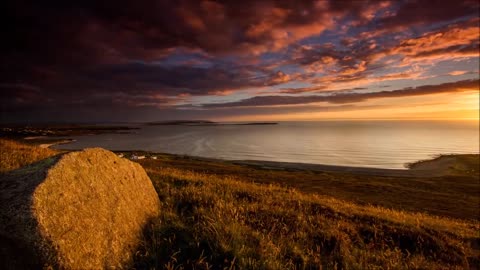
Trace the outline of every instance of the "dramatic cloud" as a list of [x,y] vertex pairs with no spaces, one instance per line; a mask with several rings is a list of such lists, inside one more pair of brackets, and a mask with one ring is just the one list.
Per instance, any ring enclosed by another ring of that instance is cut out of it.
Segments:
[[446,83],[438,85],[426,85],[413,88],[406,88],[398,90],[362,93],[343,93],[327,95],[320,95],[298,96],[294,97],[288,96],[259,96],[242,100],[236,102],[220,103],[203,104],[202,107],[207,108],[222,108],[237,107],[260,106],[294,105],[299,104],[306,104],[319,102],[338,103],[336,104],[354,103],[364,101],[369,99],[403,97],[410,96],[429,95],[450,92],[479,91],[479,80],[466,80],[452,83]]
[[[1,121],[10,121],[14,114],[37,118],[52,118],[68,110],[74,118],[88,119],[85,113],[92,110],[104,110],[106,115],[136,115],[169,113],[158,117],[164,118],[189,117],[181,113],[178,105],[189,104],[200,105],[224,100],[224,104],[236,104],[241,99],[264,104],[268,100],[295,100],[294,104],[311,103],[305,94],[339,90],[338,96],[345,95],[344,89],[366,88],[373,94],[416,85],[430,85],[452,82],[454,76],[463,75],[462,79],[478,79],[479,35],[479,1],[426,1],[422,0],[388,1],[292,1],[270,0],[221,1],[207,0],[163,1],[157,0],[135,1],[76,1],[72,2],[8,0],[2,5],[2,37],[0,63]],[[391,86],[383,90],[380,81]],[[432,81],[443,76],[450,79]],[[270,98],[258,93],[270,93]]]
[[[475,18],[459,24],[454,24],[429,32],[417,37],[385,43],[381,46],[377,46],[377,42],[372,39],[342,39],[343,47],[336,47],[329,44],[325,45],[306,45],[295,48],[291,55],[291,63],[296,63],[303,67],[306,72],[315,72],[325,74],[320,78],[313,79],[312,83],[322,83],[328,85],[340,82],[354,82],[361,83],[390,80],[413,78],[418,78],[420,74],[416,71],[401,72],[395,71],[388,73],[391,67],[408,67],[414,64],[431,64],[436,61],[452,60],[460,58],[479,57],[480,33],[478,25],[479,19]],[[380,76],[375,74],[381,69],[384,74]],[[292,88],[290,92],[296,92]]]
[[403,30],[414,25],[447,22],[463,17],[470,16],[478,16],[479,2],[475,0],[459,1],[453,2],[449,1],[427,0],[416,1],[407,1],[399,5],[398,9],[388,14],[384,17],[379,19],[378,23],[384,27],[390,29],[399,29]]

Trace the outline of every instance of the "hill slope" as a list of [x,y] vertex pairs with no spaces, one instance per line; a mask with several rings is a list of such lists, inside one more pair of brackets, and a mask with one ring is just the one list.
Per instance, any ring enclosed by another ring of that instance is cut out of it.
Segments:
[[[449,189],[448,183],[467,176],[429,179],[400,179],[349,175],[341,174],[269,170],[238,166],[221,162],[198,161],[164,155],[157,160],[140,160],[151,179],[160,199],[160,215],[143,233],[144,240],[134,259],[136,269],[348,269],[475,269],[479,267],[480,235],[480,223],[475,220],[457,219],[420,213],[424,204],[417,195],[442,182],[439,192],[432,195],[441,198]],[[441,204],[425,204],[429,213],[443,212]],[[376,187],[380,191],[376,197],[368,193]],[[371,206],[368,201],[394,208]],[[24,156],[12,150],[9,157]],[[478,183],[470,188],[474,193],[478,188]],[[479,205],[471,205],[474,200],[464,202],[474,208]],[[409,197],[399,196],[407,190]],[[356,197],[362,204],[352,203]],[[404,207],[412,212],[399,210]],[[319,176],[324,182],[318,183]],[[455,212],[454,208],[445,213]],[[354,184],[355,189],[347,189]]]
[[162,163],[158,161],[157,166],[147,166],[147,172],[152,180],[162,202],[161,215],[146,235],[146,241],[137,259],[137,266],[160,269],[165,266],[170,269],[211,269],[223,269],[232,267],[239,269],[357,269],[468,269],[478,266],[479,222],[452,219],[417,213],[398,211],[380,207],[362,206],[330,197],[303,193],[294,189],[262,184],[247,183],[232,175],[218,176],[179,169],[162,167]]

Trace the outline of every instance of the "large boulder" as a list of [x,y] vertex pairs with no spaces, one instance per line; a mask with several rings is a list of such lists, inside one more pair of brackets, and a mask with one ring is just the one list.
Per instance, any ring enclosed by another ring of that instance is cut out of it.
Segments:
[[84,269],[121,268],[132,259],[132,255],[139,243],[142,231],[150,219],[158,215],[159,205],[158,195],[144,169],[139,164],[118,157],[112,152],[99,148],[94,148],[66,154],[45,160],[0,176],[0,268],[12,269],[51,266],[64,269]]

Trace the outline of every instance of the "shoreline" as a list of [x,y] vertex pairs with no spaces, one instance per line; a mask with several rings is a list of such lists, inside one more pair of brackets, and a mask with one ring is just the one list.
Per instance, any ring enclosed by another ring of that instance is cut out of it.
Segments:
[[[226,177],[249,183],[270,184],[291,187],[302,192],[324,195],[361,204],[372,204],[400,210],[427,212],[439,215],[465,219],[478,219],[478,190],[480,162],[478,154],[472,155],[446,155],[427,160],[418,161],[407,169],[400,170],[301,163],[252,160],[227,160],[141,151],[123,151],[119,150],[113,151],[116,155],[133,161],[144,167],[148,174],[161,174],[168,171],[181,172],[190,177],[198,174],[207,177]],[[18,146],[13,140],[11,144],[6,141],[6,145],[12,145],[12,152],[21,151],[34,152],[32,147],[39,147],[38,152],[45,152],[38,145],[42,143],[52,143],[54,140],[46,141],[37,141],[24,146]],[[62,155],[76,150],[46,151],[50,155]]]
[[[137,154],[149,156],[165,156],[183,159],[202,161],[206,161],[218,163],[225,163],[256,168],[258,169],[271,170],[306,171],[336,173],[343,173],[359,175],[365,175],[387,177],[424,177],[428,176],[437,177],[444,176],[449,174],[449,170],[456,162],[456,158],[460,156],[478,155],[480,154],[440,154],[429,159],[420,160],[405,164],[406,168],[402,169],[351,166],[310,163],[261,160],[233,160],[196,156],[176,154],[139,150],[111,150],[112,152],[119,153]],[[49,148],[77,141],[73,139],[63,139],[65,140],[55,141],[48,143],[38,144],[42,148]],[[77,151],[58,148],[51,148],[62,151]],[[27,137],[23,140],[33,140]]]
[[[258,167],[266,169],[283,169],[321,172],[342,173],[358,175],[378,176],[387,177],[438,177],[457,174],[462,169],[456,167],[460,159],[477,156],[477,159],[480,154],[441,154],[429,159],[420,160],[406,164],[406,169],[393,169],[369,167],[362,167],[338,165],[314,164],[309,163],[287,162],[282,162],[259,160],[249,160],[231,161],[235,164]],[[478,172],[470,171],[472,172],[466,172],[474,175]]]
[[[49,147],[59,145],[71,143],[77,141],[74,139],[65,139],[65,140],[50,142],[52,143],[47,143],[39,144],[39,147],[42,148],[51,148]],[[28,138],[23,138],[26,139]]]
[[137,150],[112,150],[112,152],[123,155],[124,158],[128,158],[129,155],[144,156],[144,159],[162,160],[158,158],[164,157],[182,160],[217,163],[222,164],[236,165],[255,168],[255,169],[285,171],[320,172],[346,174],[370,176],[391,177],[439,177],[451,174],[450,168],[456,165],[457,158],[468,156],[479,156],[479,154],[449,154],[439,155],[426,160],[419,160],[412,163],[408,163],[406,169],[395,169],[368,167],[349,166],[339,165],[333,165],[310,163],[260,160],[233,160],[195,156],[165,153]]

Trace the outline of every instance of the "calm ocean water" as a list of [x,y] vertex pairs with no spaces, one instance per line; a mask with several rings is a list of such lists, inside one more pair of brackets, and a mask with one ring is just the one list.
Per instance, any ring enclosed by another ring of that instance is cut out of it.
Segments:
[[438,154],[461,153],[479,153],[479,130],[478,121],[441,122],[437,121],[340,121],[336,122],[324,121],[322,122],[281,122],[277,125],[235,125],[213,126],[143,126],[133,134],[108,134],[73,137],[77,142],[59,146],[63,149],[76,149],[97,146],[113,150],[142,150],[234,160],[265,160],[365,167],[394,168],[404,168],[405,163],[426,159]]

